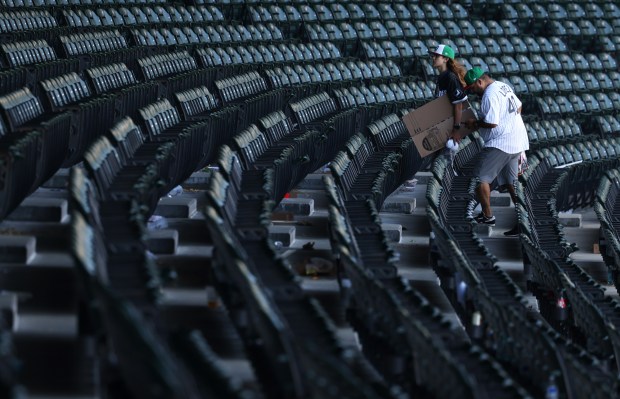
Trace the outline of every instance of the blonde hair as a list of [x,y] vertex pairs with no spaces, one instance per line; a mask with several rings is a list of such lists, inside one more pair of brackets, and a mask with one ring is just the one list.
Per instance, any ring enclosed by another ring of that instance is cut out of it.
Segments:
[[459,79],[459,80],[463,86],[467,86],[466,85],[464,78],[466,71],[465,67],[461,64],[452,59],[449,58],[447,62],[447,66],[449,70],[453,72]]

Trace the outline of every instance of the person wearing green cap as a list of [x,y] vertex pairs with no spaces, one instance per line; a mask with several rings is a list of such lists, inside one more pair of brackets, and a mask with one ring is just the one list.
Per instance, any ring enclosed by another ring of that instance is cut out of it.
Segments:
[[449,45],[439,44],[435,49],[429,51],[433,61],[432,65],[439,72],[439,76],[437,77],[435,93],[436,97],[447,95],[453,106],[453,111],[454,125],[452,135],[456,134],[461,126],[462,105],[467,99],[467,95],[464,89],[464,83],[465,68],[460,64],[455,61],[455,52]]
[[[469,128],[478,130],[485,143],[476,168],[476,175],[480,181],[476,189],[476,195],[482,209],[479,215],[475,217],[476,222],[489,225],[494,225],[495,221],[490,204],[490,191],[491,183],[496,179],[499,186],[507,189],[514,203],[516,203],[516,197],[514,185],[518,175],[518,164],[521,154],[529,148],[528,135],[521,115],[522,103],[509,85],[493,79],[479,67],[474,67],[465,74],[464,81],[468,85],[464,88],[482,97],[478,114],[478,119],[470,119],[464,123]],[[503,234],[507,236],[518,236],[518,225]],[[462,137],[462,133],[454,137],[458,142]]]

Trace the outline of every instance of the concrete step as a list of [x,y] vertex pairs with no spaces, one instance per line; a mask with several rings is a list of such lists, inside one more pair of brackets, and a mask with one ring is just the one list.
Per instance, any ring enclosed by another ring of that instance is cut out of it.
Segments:
[[596,281],[604,285],[608,284],[609,276],[609,271],[600,254],[583,251],[578,251],[570,254],[570,258],[578,265]]
[[193,288],[204,287],[211,283],[211,254],[201,250],[201,253],[193,255],[182,255],[178,254],[170,255],[160,255],[156,257],[155,263],[160,271],[166,276],[165,286],[173,288],[175,287],[184,288]]
[[152,230],[147,232],[145,239],[148,250],[154,254],[174,254],[177,249],[179,238],[178,230],[168,229],[163,229],[161,230]]
[[417,210],[412,214],[403,214],[381,213],[380,215],[382,223],[389,224],[398,224],[402,226],[402,231],[404,236],[411,235],[428,236],[431,230],[428,218],[421,210]]
[[50,337],[37,335],[17,334],[12,339],[16,357],[20,359],[20,381],[25,387],[28,393],[28,397],[67,398],[79,397],[84,398],[96,397],[98,382],[98,366],[95,355],[97,351],[96,344],[92,338],[70,339],[63,337]]
[[206,222],[202,219],[195,218],[193,219],[168,219],[167,225],[169,229],[177,230],[179,237],[179,245],[210,245],[211,243],[210,234],[208,230]]
[[155,211],[154,214],[168,218],[191,218],[196,214],[198,202],[196,198],[183,194],[172,197],[162,197],[159,202]]
[[280,242],[284,247],[288,247],[295,241],[296,237],[296,227],[289,225],[273,225],[269,227],[269,238],[275,242]]
[[580,250],[584,252],[591,253],[598,252],[599,236],[599,225],[597,224],[593,226],[584,224],[580,227],[564,227],[563,230],[566,240],[572,243],[575,243]]
[[495,236],[489,237],[483,237],[483,242],[490,252],[499,259],[514,261],[521,261],[523,257],[521,249],[520,241],[518,237],[513,237]]
[[24,235],[2,235],[0,238],[0,263],[6,263],[27,264],[34,258],[36,250],[36,239],[34,236]]
[[36,238],[36,250],[39,251],[47,250],[52,251],[67,250],[70,246],[70,223],[64,223],[30,222],[26,223],[14,221],[3,221],[0,225],[0,236],[32,236]]
[[278,205],[274,211],[279,213],[283,212],[290,213],[294,215],[309,216],[313,214],[314,210],[315,200],[312,198],[296,197],[294,198],[284,198]]
[[25,199],[18,208],[13,211],[5,220],[20,222],[54,222],[58,223],[66,221],[68,217],[68,201],[64,198],[42,197],[32,196]]
[[62,189],[67,188],[69,184],[70,168],[61,168],[47,181],[41,185],[45,188],[51,188]]
[[[317,190],[321,191],[325,190],[325,186],[323,181],[323,177],[327,174],[317,173],[311,173],[313,174],[308,174],[296,188],[296,190]],[[332,175],[328,173],[327,175]]]
[[386,223],[381,223],[381,227],[388,241],[394,243],[400,243],[402,236],[402,225],[398,224]]
[[194,173],[181,185],[185,189],[197,189],[202,190],[206,189],[211,175],[211,172],[199,171]]
[[411,214],[415,211],[416,207],[416,199],[409,196],[401,195],[395,195],[397,196],[392,196],[385,200],[382,207],[381,212],[385,213],[406,214]]
[[404,235],[401,239],[400,243],[392,245],[399,255],[399,264],[415,267],[420,267],[424,268],[429,267],[429,236],[422,236]]

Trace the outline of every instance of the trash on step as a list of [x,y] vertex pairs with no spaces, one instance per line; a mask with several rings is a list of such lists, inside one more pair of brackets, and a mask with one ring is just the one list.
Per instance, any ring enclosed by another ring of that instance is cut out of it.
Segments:
[[152,215],[149,219],[147,223],[147,229],[151,230],[155,230],[164,229],[168,227],[168,223],[166,218],[162,216],[158,215]]
[[172,189],[167,195],[167,197],[173,197],[179,195],[183,193],[183,187],[180,185],[178,185]]
[[311,257],[305,266],[305,271],[306,275],[320,275],[331,274],[334,270],[334,265],[332,261],[323,258],[317,257]]

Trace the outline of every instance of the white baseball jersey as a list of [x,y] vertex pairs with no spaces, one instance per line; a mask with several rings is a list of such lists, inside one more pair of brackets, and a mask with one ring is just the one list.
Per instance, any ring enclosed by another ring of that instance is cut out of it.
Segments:
[[518,111],[522,104],[515,94],[510,86],[500,81],[495,81],[486,88],[483,95],[480,107],[480,119],[487,123],[498,125],[492,129],[484,128],[480,128],[479,131],[485,142],[485,147],[492,147],[497,148],[509,154],[515,154],[529,149],[529,142],[527,132],[521,115]]

